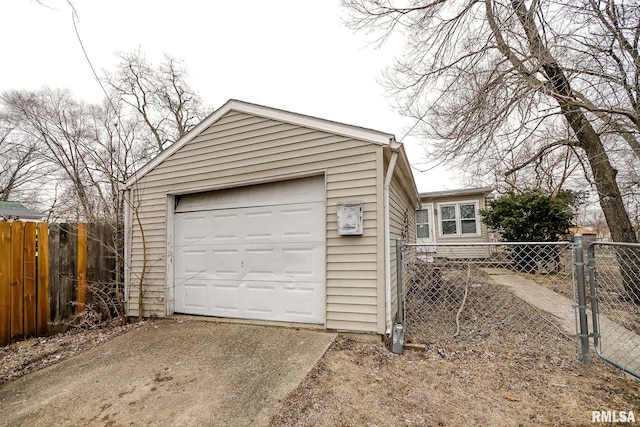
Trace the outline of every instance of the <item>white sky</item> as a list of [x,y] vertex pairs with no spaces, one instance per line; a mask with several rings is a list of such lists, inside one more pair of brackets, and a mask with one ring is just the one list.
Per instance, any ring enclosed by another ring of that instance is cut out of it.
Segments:
[[[382,72],[401,51],[397,44],[381,50],[370,45],[364,33],[355,34],[341,23],[347,11],[339,5],[339,0],[208,0],[73,0],[79,19],[77,27],[90,59],[97,70],[113,70],[118,61],[114,53],[140,50],[156,66],[164,52],[183,61],[189,70],[188,82],[201,96],[206,105],[217,108],[232,98],[395,134],[397,139],[402,139],[411,122],[393,111],[391,98],[387,98],[379,82]],[[70,88],[80,99],[97,103],[103,95],[82,52],[74,30],[70,9],[65,0],[42,0],[46,7],[31,0],[0,0],[0,33],[2,60],[0,67],[0,92],[11,89],[37,89],[43,86]],[[460,181],[453,179],[454,174],[443,170],[421,173],[413,168],[419,191],[461,188]],[[404,141],[410,162],[424,170],[424,149],[420,142],[406,137]]]

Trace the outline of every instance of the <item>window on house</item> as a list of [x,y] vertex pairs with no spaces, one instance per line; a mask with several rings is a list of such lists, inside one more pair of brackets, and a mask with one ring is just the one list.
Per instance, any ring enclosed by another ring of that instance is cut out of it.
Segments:
[[417,238],[420,239],[430,239],[429,224],[429,211],[425,209],[416,211],[416,216]]
[[441,229],[443,235],[457,234],[458,232],[456,216],[456,205],[447,205],[445,206],[441,206],[440,212],[441,224],[442,225]]
[[452,203],[439,205],[440,230],[442,235],[449,235],[453,236],[460,235],[475,235],[479,234],[479,226],[477,218],[477,203]]
[[460,211],[461,233],[464,234],[477,234],[476,213],[475,204],[462,204],[458,206]]

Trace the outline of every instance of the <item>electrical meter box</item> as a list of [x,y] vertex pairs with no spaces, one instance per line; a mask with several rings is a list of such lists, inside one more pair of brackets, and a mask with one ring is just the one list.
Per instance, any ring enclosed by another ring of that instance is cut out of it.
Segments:
[[337,206],[337,226],[339,235],[346,236],[363,235],[363,201],[352,201],[350,202],[339,202]]

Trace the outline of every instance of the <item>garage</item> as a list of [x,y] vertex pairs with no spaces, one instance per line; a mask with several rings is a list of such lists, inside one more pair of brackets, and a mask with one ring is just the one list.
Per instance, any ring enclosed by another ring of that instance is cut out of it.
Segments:
[[139,170],[125,182],[125,297],[128,316],[170,316],[175,313],[228,318],[319,325],[325,329],[373,334],[389,334],[397,305],[395,248],[397,239],[415,240],[415,209],[421,206],[405,150],[392,134],[238,100],[230,100]]
[[325,178],[317,176],[188,195],[176,197],[174,224],[175,256],[174,267],[175,311],[179,313],[249,319],[323,324],[325,320]]

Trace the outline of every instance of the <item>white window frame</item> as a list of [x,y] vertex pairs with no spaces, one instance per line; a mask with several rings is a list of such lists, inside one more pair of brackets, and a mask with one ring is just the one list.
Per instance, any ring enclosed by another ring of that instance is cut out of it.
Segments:
[[[437,203],[437,209],[438,237],[474,237],[481,236],[481,223],[479,213],[479,201],[475,200],[467,200],[463,201],[442,202]],[[460,213],[460,205],[474,205],[476,229],[476,233],[462,233],[462,219]],[[444,234],[442,224],[442,206],[455,206],[456,234]]]
[[[434,232],[435,228],[433,223],[434,219],[433,204],[425,204],[421,206],[421,208],[416,210],[416,238],[418,242],[425,241],[429,242],[433,242],[435,237]],[[427,226],[429,237],[425,238],[418,237],[418,226],[421,224],[426,224]],[[428,222],[426,223],[418,223],[417,212],[426,210],[427,214],[427,218]]]

